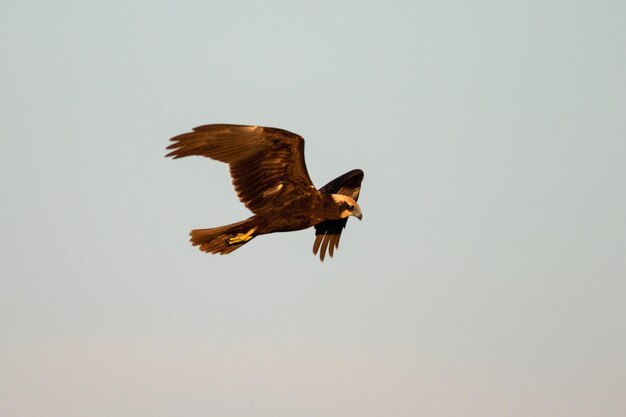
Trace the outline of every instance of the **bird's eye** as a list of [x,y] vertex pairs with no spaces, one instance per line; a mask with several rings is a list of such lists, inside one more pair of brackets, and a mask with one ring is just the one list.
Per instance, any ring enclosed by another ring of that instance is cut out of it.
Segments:
[[354,205],[349,205],[348,208],[349,206],[349,210],[353,210],[354,209]]

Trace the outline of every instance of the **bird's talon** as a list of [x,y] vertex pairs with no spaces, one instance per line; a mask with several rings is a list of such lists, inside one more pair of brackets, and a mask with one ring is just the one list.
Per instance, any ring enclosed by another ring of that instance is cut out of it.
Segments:
[[255,232],[257,228],[255,227],[245,234],[239,233],[234,236],[229,238],[226,242],[228,245],[232,245],[242,243],[244,243],[250,240],[254,237],[253,233]]

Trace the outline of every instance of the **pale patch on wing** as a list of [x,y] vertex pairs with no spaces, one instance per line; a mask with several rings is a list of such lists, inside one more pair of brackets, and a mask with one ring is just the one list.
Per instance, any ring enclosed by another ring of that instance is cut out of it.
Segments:
[[279,192],[283,188],[283,184],[281,183],[278,184],[278,185],[267,191],[263,192],[262,196],[264,197],[264,198],[275,194]]

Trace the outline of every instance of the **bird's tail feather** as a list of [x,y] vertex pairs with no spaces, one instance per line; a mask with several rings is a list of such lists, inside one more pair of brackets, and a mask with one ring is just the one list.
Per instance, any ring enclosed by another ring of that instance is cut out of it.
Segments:
[[253,217],[246,220],[232,224],[215,228],[203,229],[195,229],[190,232],[191,239],[190,240],[194,246],[199,246],[199,249],[208,253],[219,253],[223,255],[227,254],[239,248],[251,240],[256,236],[257,227]]

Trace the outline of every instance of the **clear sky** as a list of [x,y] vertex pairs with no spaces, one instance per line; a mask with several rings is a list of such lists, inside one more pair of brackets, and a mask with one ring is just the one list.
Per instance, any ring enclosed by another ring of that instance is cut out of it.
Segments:
[[[286,1],[3,1],[0,7],[0,415],[13,417],[210,416],[429,416],[605,416],[626,416],[626,3],[622,1],[452,1],[308,2]],[[355,167],[366,171],[360,201],[364,221],[350,220],[335,258],[322,263],[312,255],[313,230],[259,237],[230,256],[208,256],[187,244],[189,229],[223,225],[249,216],[233,191],[226,165],[200,157],[173,161],[163,157],[170,137],[207,123],[259,124],[285,128],[305,136],[308,170],[318,186]]]

